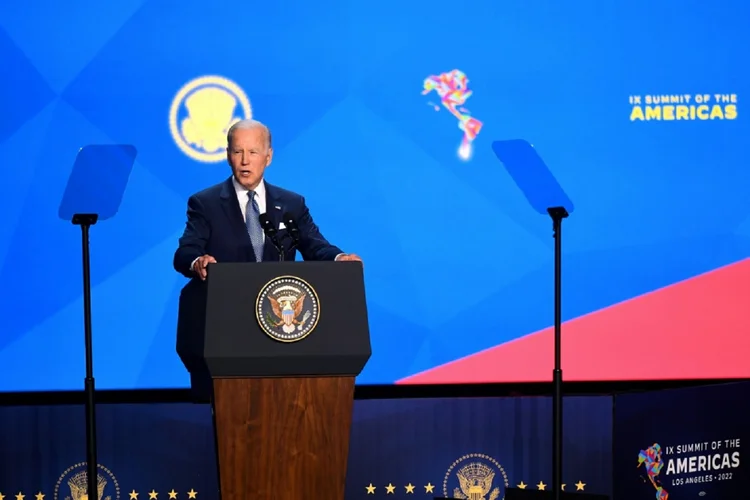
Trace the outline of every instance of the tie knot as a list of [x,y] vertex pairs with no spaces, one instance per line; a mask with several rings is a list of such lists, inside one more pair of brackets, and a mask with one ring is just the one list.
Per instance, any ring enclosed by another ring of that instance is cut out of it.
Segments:
[[255,191],[251,190],[249,190],[248,193],[248,198],[252,201],[254,199]]

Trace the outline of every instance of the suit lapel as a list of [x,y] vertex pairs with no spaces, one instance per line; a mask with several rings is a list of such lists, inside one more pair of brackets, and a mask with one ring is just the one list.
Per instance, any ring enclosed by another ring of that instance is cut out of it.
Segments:
[[245,222],[242,216],[237,195],[232,182],[231,176],[224,184],[220,195],[222,207],[229,221],[236,238],[241,242],[246,251],[248,260],[255,261],[255,257]]

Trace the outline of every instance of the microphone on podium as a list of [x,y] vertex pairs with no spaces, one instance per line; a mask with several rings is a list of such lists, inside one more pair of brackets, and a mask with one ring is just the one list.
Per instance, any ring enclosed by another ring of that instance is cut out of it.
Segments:
[[283,221],[292,240],[293,241],[292,248],[297,248],[299,244],[300,238],[300,233],[299,228],[294,218],[290,212],[285,212],[283,215]]
[[279,253],[279,261],[284,261],[284,250],[283,246],[279,241],[277,237],[277,230],[274,226],[269,217],[266,213],[264,213],[259,215],[259,221],[262,228],[267,238],[269,238],[272,243]]

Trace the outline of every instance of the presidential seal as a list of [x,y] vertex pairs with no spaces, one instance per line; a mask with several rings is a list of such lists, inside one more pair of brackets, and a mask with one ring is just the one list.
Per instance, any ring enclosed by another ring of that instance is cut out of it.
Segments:
[[443,493],[445,497],[473,500],[503,500],[505,489],[508,485],[508,478],[502,466],[493,458],[484,454],[472,453],[463,456],[453,462],[447,471],[443,483]]
[[261,329],[268,335],[275,340],[283,342],[295,342],[301,340],[310,334],[318,324],[320,309],[318,296],[312,287],[306,282],[299,278],[292,276],[283,276],[274,279],[267,283],[261,290],[258,296],[256,306],[256,316]]
[[[55,500],[88,500],[87,483],[87,464],[84,462],[73,465],[63,472],[56,483],[53,496]],[[96,500],[120,500],[120,489],[117,480],[112,472],[107,468],[99,464],[97,476],[97,490],[98,496]]]
[[216,163],[226,159],[227,132],[231,125],[240,120],[252,118],[252,110],[249,100],[243,91],[236,83],[219,76],[203,76],[190,81],[179,90],[173,99],[169,113],[169,126],[172,137],[179,149],[191,159],[206,163]]

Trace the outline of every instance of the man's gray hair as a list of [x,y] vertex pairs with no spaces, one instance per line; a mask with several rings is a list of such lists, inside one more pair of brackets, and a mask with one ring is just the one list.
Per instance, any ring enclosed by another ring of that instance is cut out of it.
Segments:
[[270,129],[266,125],[259,121],[252,119],[245,119],[237,122],[232,125],[229,129],[227,133],[227,143],[228,147],[231,146],[232,138],[234,131],[242,129],[243,130],[251,129],[256,128],[262,128],[265,132],[267,140],[267,144],[270,149],[272,146],[272,139]]

